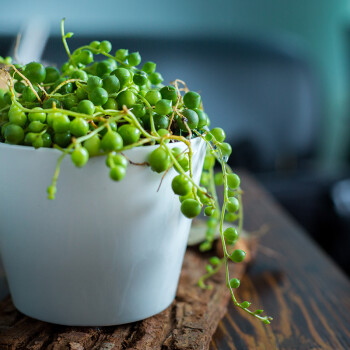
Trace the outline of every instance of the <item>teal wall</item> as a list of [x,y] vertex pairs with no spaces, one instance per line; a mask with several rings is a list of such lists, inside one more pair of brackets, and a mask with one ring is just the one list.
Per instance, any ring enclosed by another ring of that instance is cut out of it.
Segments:
[[263,1],[236,1],[237,7],[232,18],[234,25],[233,32],[266,35],[270,35],[274,37],[281,37],[291,35],[304,43],[309,59],[315,70],[321,83],[322,91],[322,116],[321,131],[319,139],[319,157],[325,167],[339,166],[349,145],[348,110],[349,84],[348,63],[349,59],[348,55],[349,25],[350,2],[345,0],[265,0]]
[[347,54],[350,8],[350,1],[342,0],[211,0],[155,0],[139,1],[135,0],[77,1],[72,0],[50,1],[26,1],[22,0],[7,2],[1,0],[0,5],[7,10],[0,13],[0,33],[13,33],[24,27],[29,20],[35,21],[43,28],[53,33],[59,33],[59,22],[62,17],[67,17],[67,29],[81,35],[85,33],[156,36],[183,36],[198,37],[203,35],[211,37],[255,36],[293,43],[298,42],[304,47],[308,58],[314,68],[322,87],[322,114],[321,131],[319,139],[319,158],[325,166],[340,164],[348,144],[348,119],[347,102],[349,93],[348,72],[348,58]]

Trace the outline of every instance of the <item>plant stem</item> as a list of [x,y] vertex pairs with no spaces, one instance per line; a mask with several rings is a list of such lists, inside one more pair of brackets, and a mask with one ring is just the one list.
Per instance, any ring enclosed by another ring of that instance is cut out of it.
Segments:
[[136,94],[136,96],[137,96],[147,105],[150,117],[151,133],[156,136],[160,136],[159,135],[155,129],[154,121],[153,119],[153,115],[152,111],[153,111],[152,107],[149,102],[148,102],[146,98],[145,98],[141,95],[140,94]]
[[68,45],[66,39],[64,28],[64,23],[65,19],[64,17],[61,21],[61,33],[63,44],[67,53],[67,54],[69,58],[70,61],[72,58]]
[[198,281],[198,286],[201,288],[206,289],[210,289],[213,287],[210,285],[208,285],[203,282],[208,279],[212,276],[219,272],[222,267],[223,263],[224,265],[225,258],[222,258],[215,268],[211,271],[202,276]]

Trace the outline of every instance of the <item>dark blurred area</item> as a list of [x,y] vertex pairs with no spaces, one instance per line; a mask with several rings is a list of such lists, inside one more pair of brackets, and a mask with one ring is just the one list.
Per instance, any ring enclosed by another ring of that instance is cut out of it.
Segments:
[[143,60],[155,61],[166,82],[179,78],[187,82],[190,89],[201,93],[204,106],[214,126],[224,127],[233,149],[229,164],[235,168],[245,168],[251,171],[289,212],[345,271],[350,274],[350,182],[345,180],[350,177],[349,117],[350,113],[348,101],[349,92],[350,6],[345,0],[311,0],[307,2],[283,1],[249,2],[228,1],[215,5],[208,1],[179,2],[183,11],[171,8],[170,4],[153,0],[144,4],[133,1],[128,4],[128,8],[120,2],[107,1],[108,7],[101,7],[99,11],[87,1],[82,14],[77,5],[65,13],[63,3],[59,11],[47,18],[39,11],[32,20],[23,12],[35,10],[24,3],[17,21],[11,19],[9,27],[0,33],[0,55],[4,56],[12,53],[17,32],[22,31],[23,43],[18,52],[25,62],[35,59],[62,64],[66,56],[58,30],[61,17],[67,16],[66,28],[76,33],[69,42],[72,49],[93,40],[111,40],[114,49],[123,48],[140,52]]

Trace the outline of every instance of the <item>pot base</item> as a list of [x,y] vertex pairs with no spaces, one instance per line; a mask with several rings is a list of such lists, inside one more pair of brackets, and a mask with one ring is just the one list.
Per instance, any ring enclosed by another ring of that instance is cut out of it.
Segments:
[[76,322],[64,321],[57,319],[56,321],[54,316],[48,318],[42,315],[33,313],[32,312],[28,312],[20,307],[13,301],[16,308],[23,314],[29,317],[40,321],[58,325],[63,326],[88,327],[100,327],[115,326],[122,325],[144,320],[160,313],[167,309],[173,302],[176,296],[165,306],[163,306],[151,313],[145,314],[139,317],[122,320],[110,321],[104,321],[98,322],[97,318],[92,322]]

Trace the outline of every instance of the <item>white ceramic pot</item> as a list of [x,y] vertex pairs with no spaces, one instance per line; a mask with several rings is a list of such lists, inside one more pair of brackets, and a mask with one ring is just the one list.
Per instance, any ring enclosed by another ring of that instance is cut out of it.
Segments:
[[[171,182],[176,173],[173,168],[166,174],[158,193],[157,189],[163,175],[152,172],[149,167],[129,165],[125,179],[117,183],[110,180],[104,157],[91,158],[85,168],[77,169],[68,157],[63,161],[57,187],[56,200],[47,200],[46,189],[51,181],[60,151],[50,149],[34,149],[30,147],[0,144],[0,248],[14,304],[21,312],[32,317],[49,322],[66,325],[94,326],[117,325],[144,319],[165,309],[174,299],[189,232],[191,221],[181,214],[178,197],[172,193]],[[202,140],[196,138],[192,143],[194,154],[193,160],[194,180],[199,182],[206,146]],[[155,146],[148,146],[125,151],[126,156],[135,162],[144,162]],[[185,147],[181,142],[170,146]]]

